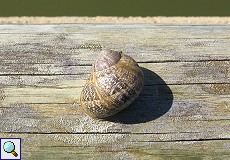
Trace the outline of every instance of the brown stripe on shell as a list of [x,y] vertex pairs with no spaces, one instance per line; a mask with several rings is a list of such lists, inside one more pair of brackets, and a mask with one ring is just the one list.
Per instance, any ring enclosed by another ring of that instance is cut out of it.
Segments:
[[85,101],[91,101],[98,100],[100,99],[98,93],[97,95],[96,89],[93,83],[87,83],[84,87],[82,91],[82,97],[81,95],[82,99],[80,100]]
[[109,109],[106,102],[96,101],[91,101],[93,102],[89,102],[85,105],[84,109],[86,113],[92,117],[98,118],[102,118],[107,117],[107,116],[109,113],[110,111],[111,113],[111,109]]

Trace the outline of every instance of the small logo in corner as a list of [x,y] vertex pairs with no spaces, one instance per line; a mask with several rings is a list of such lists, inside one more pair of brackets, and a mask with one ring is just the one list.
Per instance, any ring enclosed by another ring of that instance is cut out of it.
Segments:
[[0,138],[0,144],[1,148],[0,153],[0,160],[21,160],[21,138]]

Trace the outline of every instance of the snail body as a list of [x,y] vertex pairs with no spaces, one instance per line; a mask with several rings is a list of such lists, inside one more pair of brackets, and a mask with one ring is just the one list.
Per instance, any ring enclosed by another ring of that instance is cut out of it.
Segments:
[[102,50],[98,57],[98,59],[94,62],[92,72],[88,80],[83,88],[80,99],[81,106],[86,114],[94,118],[105,118],[113,115],[119,112],[130,105],[139,95],[143,87],[144,81],[144,76],[142,70],[134,59],[120,52],[115,51],[111,50]]

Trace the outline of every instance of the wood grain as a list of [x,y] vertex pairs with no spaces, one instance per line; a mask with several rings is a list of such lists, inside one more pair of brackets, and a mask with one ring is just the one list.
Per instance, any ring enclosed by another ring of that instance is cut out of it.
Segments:
[[[21,137],[23,141],[23,159],[141,159],[227,159],[230,152],[230,49],[230,25],[194,26],[184,25],[120,24],[72,24],[70,25],[0,25],[0,137]],[[102,48],[109,48],[120,50],[134,58],[142,68],[145,76],[145,86],[139,98],[129,107],[113,117],[103,120],[91,119],[84,114],[79,103],[79,97],[83,86],[91,71],[91,65]]]

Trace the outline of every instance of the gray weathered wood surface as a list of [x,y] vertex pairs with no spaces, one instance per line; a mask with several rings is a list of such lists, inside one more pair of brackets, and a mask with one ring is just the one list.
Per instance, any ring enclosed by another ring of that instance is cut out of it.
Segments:
[[[22,148],[23,159],[140,159],[228,159],[230,154],[230,25],[199,25],[195,26],[185,25],[170,25],[136,24],[131,25],[125,24],[77,24],[75,25],[0,25],[0,137],[19,137],[23,139]],[[145,76],[145,86],[139,98],[128,108],[114,117],[103,121],[91,119],[84,114],[79,103],[80,92],[91,71],[91,65],[101,48],[109,48],[122,51],[135,59],[143,69]]]

